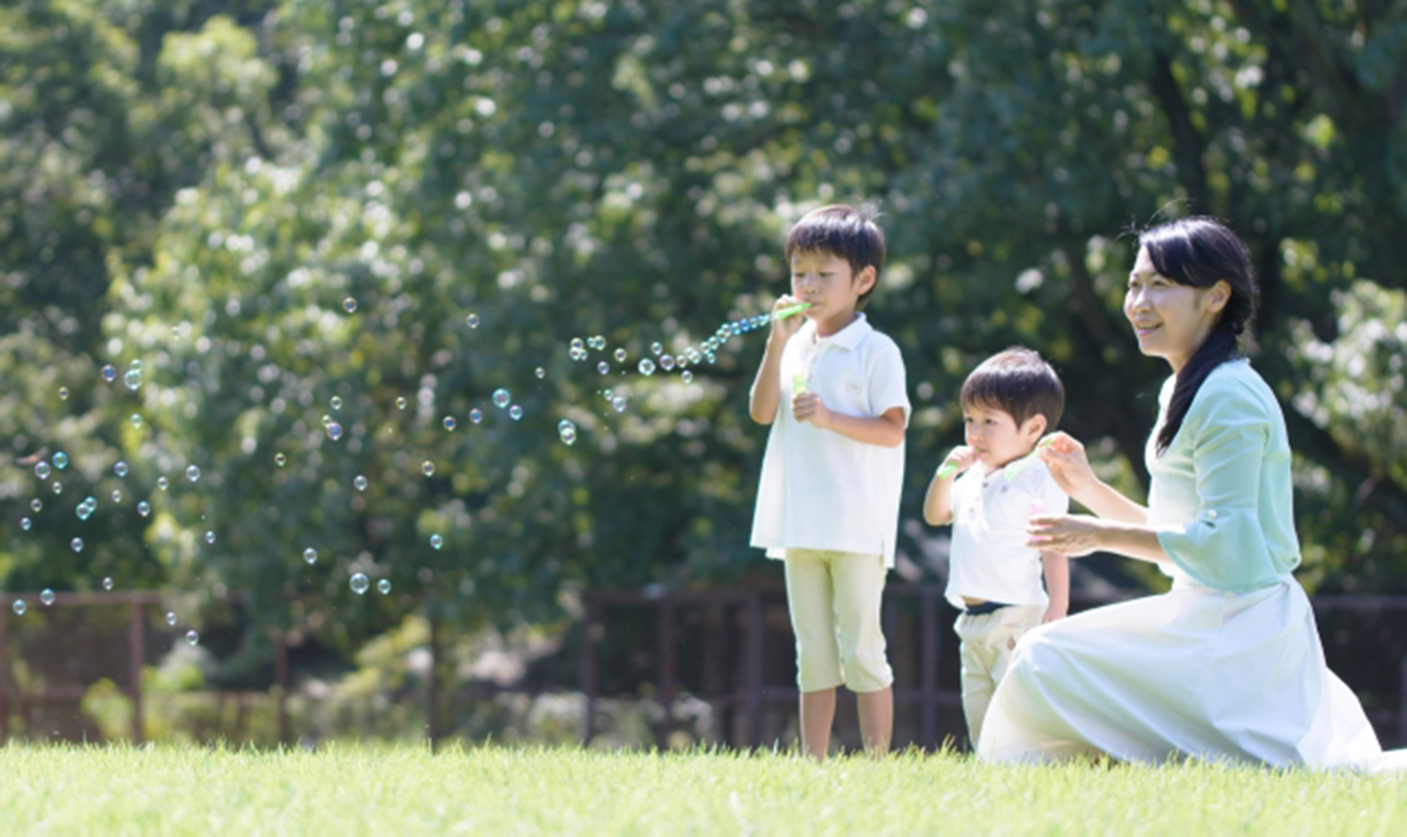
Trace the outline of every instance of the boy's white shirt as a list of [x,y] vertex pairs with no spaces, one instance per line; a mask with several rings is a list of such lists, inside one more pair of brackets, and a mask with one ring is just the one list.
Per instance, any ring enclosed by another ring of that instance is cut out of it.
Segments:
[[1043,568],[1039,551],[1025,546],[1028,536],[1026,529],[1033,501],[1039,501],[1043,514],[1065,514],[1070,500],[1056,483],[1044,462],[1037,458],[1022,464],[1009,480],[1003,468],[990,473],[979,463],[957,478],[951,492],[952,526],[946,599],[961,610],[964,597],[1017,605],[1046,605],[1050,601],[1043,584]]
[[861,417],[877,417],[893,407],[902,407],[906,427],[910,412],[902,355],[893,340],[870,326],[862,312],[854,321],[830,337],[818,338],[814,322],[807,321],[784,347],[780,368],[779,411],[771,426],[759,484],[751,544],[766,549],[768,557],[784,559],[786,548],[823,549],[884,556],[886,568],[894,565],[905,448],[903,442],[893,448],[858,442],[835,432],[796,421],[790,409],[794,376],[802,375],[808,389],[818,394],[830,411]]

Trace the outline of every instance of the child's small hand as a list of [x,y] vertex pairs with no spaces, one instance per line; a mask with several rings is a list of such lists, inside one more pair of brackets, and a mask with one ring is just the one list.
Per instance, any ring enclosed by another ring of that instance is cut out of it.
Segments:
[[1067,616],[1067,610],[1064,608],[1059,608],[1052,604],[1045,613],[1042,620],[1042,624],[1060,620]]
[[979,455],[977,449],[967,446],[960,446],[950,451],[937,472],[945,477],[956,475],[966,471],[978,461]]
[[798,422],[811,422],[817,429],[830,429],[833,415],[824,403],[820,396],[814,392],[807,391],[793,395],[792,404],[793,415]]
[[784,343],[799,330],[805,320],[804,315],[795,315],[782,319],[776,319],[775,314],[784,309],[799,304],[801,300],[788,294],[780,297],[774,304],[772,311],[773,317],[770,323],[770,339],[774,339]]

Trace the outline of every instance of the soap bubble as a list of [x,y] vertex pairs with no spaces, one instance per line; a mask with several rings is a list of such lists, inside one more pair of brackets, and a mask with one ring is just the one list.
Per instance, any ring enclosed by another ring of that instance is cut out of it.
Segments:
[[699,350],[694,347],[690,347],[686,349],[685,354],[687,357],[690,364],[697,364],[699,361],[701,356]]
[[404,410],[408,407],[408,402],[405,397],[401,396],[396,398],[396,405],[399,410]]
[[474,313],[470,313],[466,318],[466,324],[472,329],[477,328],[480,323],[480,319],[478,315]]
[[69,395],[69,391],[67,387],[60,387],[58,390],[58,394],[61,400],[66,400]]
[[577,429],[573,422],[567,419],[564,419],[559,422],[558,427],[559,436],[564,443],[571,446],[576,441],[577,435]]
[[332,421],[327,424],[325,428],[326,433],[329,439],[333,441],[339,441],[343,434],[343,428],[339,423]]
[[354,487],[359,491],[365,491],[368,485],[368,481],[366,477],[362,475],[358,475],[353,479]]
[[286,456],[281,452],[277,452],[274,458],[275,462],[278,467],[282,467],[286,464],[287,460]]
[[81,521],[86,521],[92,514],[95,510],[96,506],[96,502],[90,506],[86,499],[75,508],[76,514]]
[[111,493],[111,498],[114,503],[120,503],[122,499],[122,492],[118,489],[114,489]]
[[51,473],[51,468],[48,462],[44,461],[39,461],[34,467],[34,472],[37,478],[42,480],[48,478]]
[[343,302],[343,306],[347,313],[354,313],[357,308],[357,301],[351,297],[346,297]]
[[429,540],[430,544],[434,549],[438,550],[442,548],[444,542],[442,536],[437,533],[431,536]]
[[693,376],[692,372],[685,370],[681,375],[681,380],[687,384],[693,382]]
[[683,369],[687,367],[689,363],[689,361],[685,354],[680,354],[675,356],[675,362],[679,369]]
[[330,400],[329,403],[333,410],[340,410],[343,402],[340,396],[333,395]]
[[576,337],[571,340],[570,345],[570,349],[573,351],[585,351],[585,345],[582,338]]
[[535,369],[535,374],[538,379],[544,379],[546,375],[546,369],[540,366]]
[[648,358],[642,358],[637,367],[639,372],[643,375],[647,377],[651,376],[655,372],[656,366],[654,362]]
[[143,368],[143,362],[139,359],[132,359],[129,364],[129,370],[132,370],[140,372]]
[[124,383],[127,388],[134,391],[140,388],[142,381],[142,375],[140,371],[136,369],[131,369],[126,372],[124,376]]
[[207,530],[204,535],[204,539],[207,545],[213,545],[216,541],[216,533],[212,530]]
[[51,606],[54,602],[56,597],[54,591],[51,589],[46,588],[41,591],[40,598],[42,603],[46,606]]
[[198,481],[201,475],[200,469],[196,465],[192,464],[187,467],[185,474],[188,480],[193,483]]
[[157,480],[156,484],[159,490],[165,492],[169,485],[169,480],[164,476],[160,476]]
[[380,579],[377,584],[377,590],[382,595],[389,595],[392,589],[392,584],[390,580],[386,579]]
[[30,506],[33,512],[37,513],[42,510],[43,505],[42,502],[39,498],[35,498],[31,500]]
[[622,363],[626,361],[628,355],[626,349],[619,347],[615,351],[613,355],[616,361]]
[[32,520],[28,517],[21,517],[20,524],[23,531],[30,531],[32,527]]
[[493,403],[500,409],[508,406],[511,399],[511,394],[506,388],[500,388],[495,390],[492,396]]
[[369,587],[369,581],[367,577],[364,573],[358,572],[352,575],[350,579],[350,586],[353,592],[358,595],[362,595],[366,593]]
[[62,470],[66,468],[69,460],[67,455],[62,452],[57,452],[53,457],[53,464],[55,468]]
[[191,646],[196,646],[199,642],[199,633],[193,629],[186,632],[185,637],[186,642]]
[[575,361],[582,361],[586,359],[587,355],[585,348],[579,347],[572,347],[569,352],[569,357]]
[[114,466],[114,472],[117,477],[121,478],[125,478],[129,472],[129,468],[125,461],[118,461]]
[[609,365],[606,361],[602,361],[597,364],[597,369],[600,374],[605,375],[609,373],[610,369]]
[[456,420],[451,416],[446,416],[443,420],[443,425],[447,431],[453,431],[456,427]]
[[477,408],[474,408],[469,411],[469,418],[473,424],[477,425],[482,421],[483,415],[481,411]]
[[510,417],[515,421],[517,421],[521,419],[524,413],[523,408],[519,405],[515,404],[510,407],[509,412]]
[[433,462],[427,460],[422,463],[422,471],[427,478],[432,476],[435,472],[435,466]]
[[151,507],[148,501],[140,501],[137,506],[137,510],[140,516],[147,517],[151,514]]
[[52,492],[56,495],[60,495],[62,492],[63,486],[61,482],[56,481],[51,485]]
[[116,377],[116,369],[110,363],[101,367],[101,374],[105,381],[112,382]]
[[81,538],[75,537],[70,542],[70,547],[74,553],[81,553],[84,547],[84,543]]
[[177,614],[173,611],[168,611],[165,615],[166,625],[174,627],[177,622]]
[[143,422],[142,415],[134,413],[130,418],[131,423],[134,428],[141,428]]
[[312,565],[316,563],[318,556],[316,549],[309,547],[303,551],[302,555],[303,559],[308,565]]
[[104,590],[107,591],[112,591],[114,584],[112,577],[104,577],[101,583]]
[[660,360],[660,367],[667,372],[672,371],[675,367],[675,361],[673,355],[664,355]]
[[610,388],[605,388],[601,393],[601,394],[605,400],[610,401],[613,396],[613,390]]
[[594,337],[595,343],[595,348],[599,351],[604,350],[607,344],[606,337],[598,335]]
[[27,609],[27,605],[23,599],[15,599],[12,605],[13,612],[18,616],[23,616]]
[[612,406],[617,413],[623,412],[627,409],[628,403],[627,398],[622,395],[617,395],[611,400]]
[[653,355],[658,356],[662,354],[663,348],[662,344],[658,342],[655,342],[651,344],[650,350]]

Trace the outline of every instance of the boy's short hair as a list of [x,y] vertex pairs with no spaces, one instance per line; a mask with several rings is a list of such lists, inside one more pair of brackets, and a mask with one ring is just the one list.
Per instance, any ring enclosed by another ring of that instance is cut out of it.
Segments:
[[876,282],[857,299],[856,310],[863,309],[878,283],[884,264],[886,253],[885,239],[872,214],[850,206],[837,204],[810,211],[792,227],[785,242],[785,258],[789,264],[795,253],[815,251],[827,252],[846,260],[852,269],[852,278],[869,265],[875,268]]
[[1009,348],[987,359],[970,373],[962,387],[960,401],[964,408],[979,406],[989,409],[998,409],[1011,415],[1018,428],[1034,415],[1043,415],[1046,420],[1046,433],[1054,430],[1063,412],[1065,395],[1062,382],[1052,367],[1035,351],[1018,346]]

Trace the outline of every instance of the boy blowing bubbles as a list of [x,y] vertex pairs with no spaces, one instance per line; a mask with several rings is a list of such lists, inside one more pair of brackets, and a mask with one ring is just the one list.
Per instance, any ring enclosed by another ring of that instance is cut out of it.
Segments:
[[791,268],[791,293],[776,301],[773,314],[805,303],[804,316],[774,317],[764,355],[750,395],[750,417],[771,428],[763,464],[751,543],[784,560],[789,610],[797,644],[802,747],[806,755],[823,760],[828,750],[838,684],[856,693],[862,739],[870,753],[887,752],[892,732],[892,676],[880,623],[880,604],[887,570],[893,566],[904,457],[904,436],[910,409],[902,358],[896,343],[870,326],[861,310],[872,293],[884,264],[885,244],[881,231],[868,215],[848,206],[829,206],[809,213],[790,231],[784,252]]
[[987,359],[970,374],[961,391],[966,445],[951,450],[931,482],[924,504],[924,519],[931,525],[953,524],[946,597],[961,612],[954,627],[960,639],[962,698],[971,743],[976,747],[987,708],[1019,638],[1032,627],[1064,617],[1068,609],[1068,561],[1064,555],[1028,548],[1027,520],[1033,515],[1064,514],[1069,501],[1035,451],[1042,436],[1055,428],[1064,407],[1064,389],[1054,370],[1034,351],[1014,347]]

